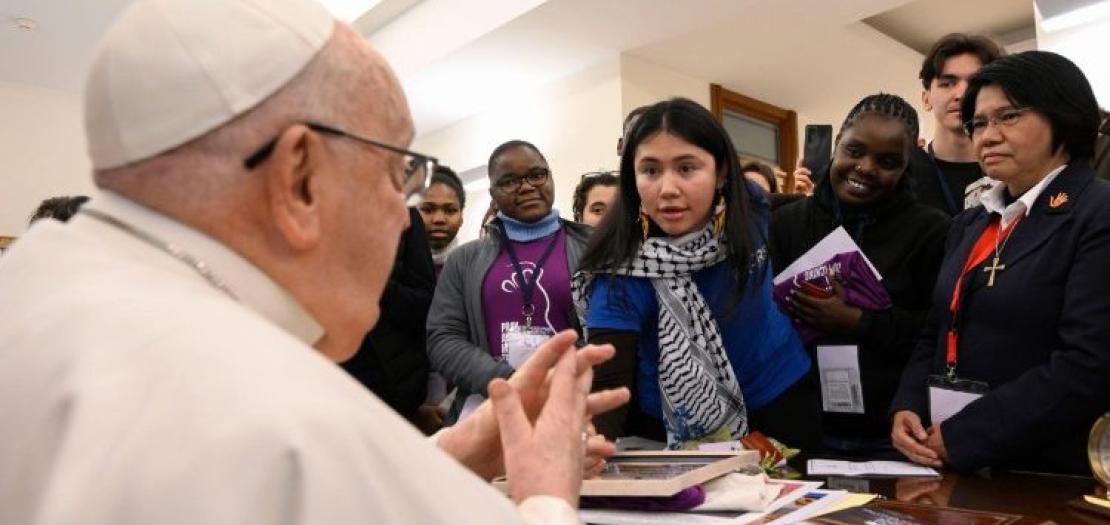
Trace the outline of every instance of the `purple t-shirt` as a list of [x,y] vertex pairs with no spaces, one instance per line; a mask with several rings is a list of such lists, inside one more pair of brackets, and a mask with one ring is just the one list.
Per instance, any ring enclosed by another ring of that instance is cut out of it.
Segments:
[[[566,253],[566,233],[561,227],[558,232],[534,241],[513,244],[526,278],[532,283],[533,276],[538,274],[533,294],[534,311],[533,326],[546,327],[556,332],[572,327],[570,316],[573,311],[569,272]],[[502,342],[503,330],[524,322],[522,311],[524,302],[519,277],[506,250],[502,248],[498,256],[487,272],[482,285],[482,300],[484,317],[491,355],[498,359],[503,355]],[[556,243],[543,267],[537,270],[536,264],[552,241]]]

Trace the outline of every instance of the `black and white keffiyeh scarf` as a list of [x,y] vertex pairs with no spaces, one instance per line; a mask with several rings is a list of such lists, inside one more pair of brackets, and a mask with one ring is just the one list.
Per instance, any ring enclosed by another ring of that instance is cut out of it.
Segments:
[[[725,350],[720,329],[709,307],[693,281],[693,274],[725,260],[724,239],[716,236],[711,224],[705,229],[676,239],[648,238],[631,263],[602,273],[650,279],[658,302],[658,340],[659,348],[658,379],[669,448],[678,448],[685,442],[718,435],[722,439],[738,439],[747,434],[747,410],[739,385]],[[594,273],[577,272],[572,280],[572,292],[576,308],[584,327]]]

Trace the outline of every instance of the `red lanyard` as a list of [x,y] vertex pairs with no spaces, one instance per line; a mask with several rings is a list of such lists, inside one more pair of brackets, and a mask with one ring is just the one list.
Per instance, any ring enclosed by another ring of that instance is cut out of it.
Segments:
[[1006,238],[1020,220],[1019,218],[999,233],[1000,218],[993,219],[975,243],[964,266],[959,278],[956,282],[950,302],[950,310],[952,319],[947,336],[947,353],[946,358],[947,372],[950,379],[954,378],[957,358],[958,335],[957,337],[956,323],[963,298],[963,285],[969,273],[975,268],[981,264],[997,249],[999,236]]

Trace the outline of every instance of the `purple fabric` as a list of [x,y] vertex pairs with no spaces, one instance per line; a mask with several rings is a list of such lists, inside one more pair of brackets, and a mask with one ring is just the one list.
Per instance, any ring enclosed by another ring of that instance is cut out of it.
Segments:
[[[567,263],[565,230],[561,228],[557,233],[531,242],[513,244],[527,279],[531,282],[537,261],[553,239],[557,244],[539,274],[534,294],[535,312],[532,325],[549,328],[557,332],[571,327],[572,299],[570,285],[570,274]],[[517,323],[523,324],[525,318],[522,314],[523,296],[519,286],[519,278],[506,251],[502,250],[487,272],[482,285],[482,301],[484,318],[490,353],[496,360],[502,357],[502,329]]]
[[[874,275],[861,253],[854,251],[837,254],[821,265],[797,274],[791,279],[775,285],[773,293],[774,299],[781,309],[789,314],[786,299],[792,291],[800,289],[803,283],[808,282],[827,290],[831,290],[831,279],[838,279],[845,289],[845,303],[862,309],[875,311],[891,308],[893,303],[884,286]],[[811,345],[824,335],[821,331],[799,321],[792,321],[799,334],[807,345]]]
[[611,496],[585,496],[580,498],[580,508],[609,509],[664,512],[669,511],[686,511],[701,505],[705,502],[706,494],[702,486],[695,485],[668,497]]

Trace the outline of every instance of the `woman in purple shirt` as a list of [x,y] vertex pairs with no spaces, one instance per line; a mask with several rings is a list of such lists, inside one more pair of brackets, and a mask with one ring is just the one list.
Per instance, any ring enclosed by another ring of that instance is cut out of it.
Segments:
[[576,325],[570,290],[570,276],[583,250],[590,231],[588,227],[562,220],[553,208],[554,184],[546,159],[533,144],[523,141],[511,141],[496,147],[489,160],[490,194],[499,209],[488,236],[461,246],[448,258],[440,275],[427,324],[428,352],[434,369],[460,389],[447,420],[454,422],[467,402],[486,395],[486,386],[493,378],[510,376],[516,364],[543,338]]

